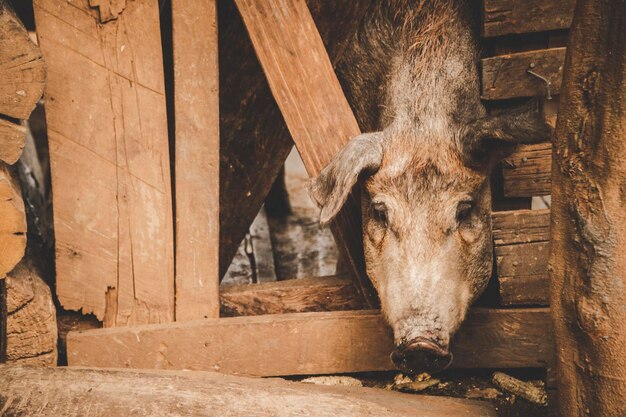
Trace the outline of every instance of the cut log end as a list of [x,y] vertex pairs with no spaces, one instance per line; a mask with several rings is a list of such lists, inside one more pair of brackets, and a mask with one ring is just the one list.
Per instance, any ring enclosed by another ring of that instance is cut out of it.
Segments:
[[49,288],[33,267],[24,262],[18,265],[6,278],[7,308],[7,362],[33,366],[55,366],[57,362],[57,334],[56,311]]

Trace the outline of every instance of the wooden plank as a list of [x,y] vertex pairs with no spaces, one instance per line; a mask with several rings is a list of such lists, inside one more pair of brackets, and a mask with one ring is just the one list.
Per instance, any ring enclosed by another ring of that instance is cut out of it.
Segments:
[[[236,0],[237,4],[272,91],[309,175],[316,176],[344,146],[352,138],[360,133],[359,127],[338,81],[319,34],[304,0],[277,4],[275,0],[254,1],[250,0]],[[377,305],[376,294],[365,272],[363,258],[358,200],[354,196],[333,222],[334,235],[339,247],[347,257],[358,281],[360,290],[369,306]]]
[[576,0],[483,0],[483,21],[482,32],[483,36],[488,37],[531,32],[536,32],[569,28],[572,20],[574,7]]
[[173,0],[172,5],[172,24],[174,68],[175,153],[176,231],[176,321],[219,317],[219,174],[220,156],[218,74],[217,19],[216,0]]
[[5,0],[0,0],[0,77],[3,81],[0,85],[0,113],[14,119],[27,119],[42,95],[46,77],[46,67],[40,49],[30,39],[26,30],[15,14],[7,4]]
[[519,211],[493,213],[493,230],[496,260],[496,268],[498,279],[501,304],[505,306],[524,305],[549,305],[549,290],[548,267],[550,210],[525,210]]
[[27,226],[25,210],[20,188],[17,177],[13,175],[10,168],[2,162],[0,162],[0,279],[4,278],[24,256],[27,240],[26,236]]
[[226,317],[307,312],[334,311],[364,309],[366,305],[354,285],[353,280],[346,276],[330,276],[324,277],[306,278],[252,285],[248,284],[241,285],[223,286],[220,293],[221,307],[221,316]]
[[[67,338],[69,365],[77,366],[210,370],[217,370],[225,373],[264,376],[337,373],[390,370],[394,369],[389,356],[394,347],[391,336],[378,311],[368,311],[305,313],[210,319],[189,322],[70,332]],[[553,352],[548,309],[522,309],[504,310],[474,309],[469,314],[466,322],[456,336],[452,350],[454,358],[453,366],[458,368],[543,367],[551,365]]]
[[481,60],[482,89],[481,94],[483,99],[490,100],[498,100],[519,97],[546,96],[547,88],[545,81],[527,72],[529,70],[547,79],[550,83],[550,92],[552,96],[559,93],[562,79],[566,48],[562,47],[503,55],[487,58]]
[[542,144],[522,145],[519,146],[518,151],[503,160],[502,165],[503,184],[504,194],[507,197],[524,197],[550,195],[551,189],[552,147],[550,143],[540,143]]
[[522,210],[498,212],[492,214],[492,228],[494,243],[497,246],[536,242],[544,242],[549,240],[549,232],[550,210]]
[[325,417],[398,416],[445,417],[453,416],[496,417],[494,407],[486,403],[462,399],[407,394],[372,388],[315,385],[276,379],[247,378],[210,372],[104,370],[81,368],[30,369],[4,365],[0,369],[3,377],[0,381],[0,389],[3,394],[0,400],[0,408],[9,415],[35,415],[55,417],[83,416],[87,417],[100,416],[122,417],[133,416],[171,416],[175,415],[248,417],[295,416],[311,415]]
[[0,0],[0,78],[2,82],[0,86],[0,160],[8,164],[14,164],[20,157],[25,144],[26,129],[16,119],[27,119],[42,95],[46,76],[44,61],[40,50],[30,39],[27,31],[5,0]]
[[[220,185],[220,265],[221,277],[225,274],[250,225],[260,209],[286,158],[293,146],[293,142],[271,92],[235,3],[231,1],[217,2],[220,23],[219,34],[220,88],[229,93],[220,95],[220,126],[221,148]],[[347,45],[358,28],[364,14],[371,7],[371,0],[340,1],[306,0],[332,62],[336,63],[340,60]]]
[[52,176],[58,299],[64,308],[94,314],[108,326],[172,321],[174,312],[173,227],[167,127],[158,3],[148,0],[131,1],[116,20],[101,25],[97,11],[84,0],[65,2],[53,0],[35,0],[34,5],[39,42],[47,63],[46,111]]

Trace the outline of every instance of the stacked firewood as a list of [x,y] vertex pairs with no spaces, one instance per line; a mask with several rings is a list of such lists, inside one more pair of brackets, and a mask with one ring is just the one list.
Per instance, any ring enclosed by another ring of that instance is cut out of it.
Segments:
[[16,167],[27,142],[27,129],[25,123],[42,95],[45,81],[45,64],[39,48],[30,38],[28,33],[13,11],[4,1],[0,0],[0,77],[3,81],[0,87],[0,304],[0,359],[21,363],[41,365],[56,365],[57,359],[56,347],[57,337],[55,310],[49,286],[40,278],[40,273],[24,257],[27,245],[27,219],[24,201]]

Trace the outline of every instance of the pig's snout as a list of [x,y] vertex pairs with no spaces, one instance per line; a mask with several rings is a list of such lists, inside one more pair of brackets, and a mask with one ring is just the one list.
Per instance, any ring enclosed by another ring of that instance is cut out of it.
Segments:
[[452,355],[447,349],[443,348],[433,341],[424,338],[420,338],[403,343],[394,350],[391,355],[391,359],[396,367],[403,372],[413,374],[423,372],[427,372],[432,373],[441,371],[447,368],[452,361]]

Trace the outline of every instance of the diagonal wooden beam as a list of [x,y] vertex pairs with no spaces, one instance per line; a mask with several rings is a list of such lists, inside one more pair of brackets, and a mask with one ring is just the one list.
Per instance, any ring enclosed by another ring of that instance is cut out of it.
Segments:
[[[279,4],[274,0],[235,0],[239,9],[269,84],[309,175],[316,176],[344,146],[351,138],[360,134],[360,129],[341,88],[314,22],[304,0],[297,0]],[[365,272],[362,250],[360,217],[357,196],[353,196],[336,219],[332,227],[336,241],[351,265],[363,296],[371,307],[377,305],[376,294]]]

